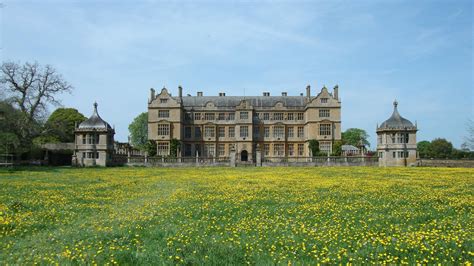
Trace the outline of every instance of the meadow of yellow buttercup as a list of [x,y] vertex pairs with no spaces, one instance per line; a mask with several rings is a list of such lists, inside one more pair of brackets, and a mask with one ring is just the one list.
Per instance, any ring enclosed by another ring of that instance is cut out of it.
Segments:
[[0,169],[0,261],[4,264],[58,263],[125,264],[313,264],[321,263],[341,264],[471,264],[474,258],[473,237],[474,169],[422,168],[380,168],[349,167],[343,168],[99,168],[87,169],[61,168],[34,168],[10,170]]

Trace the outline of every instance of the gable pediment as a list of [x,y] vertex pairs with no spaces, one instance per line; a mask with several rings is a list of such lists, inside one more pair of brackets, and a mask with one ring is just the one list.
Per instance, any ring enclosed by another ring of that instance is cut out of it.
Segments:
[[339,106],[340,104],[338,100],[334,98],[333,94],[329,92],[329,90],[324,86],[321,90],[317,95],[316,97],[312,98],[308,106],[326,107]]
[[167,89],[168,88],[163,87],[160,93],[156,95],[154,99],[151,101],[149,105],[155,107],[173,107],[180,106],[180,103],[173,97],[172,96]]

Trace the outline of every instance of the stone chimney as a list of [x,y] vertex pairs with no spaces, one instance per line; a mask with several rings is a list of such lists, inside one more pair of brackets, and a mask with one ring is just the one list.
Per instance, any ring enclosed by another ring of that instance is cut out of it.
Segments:
[[219,95],[220,97],[224,97],[225,95],[225,93],[224,92],[220,92]]
[[270,92],[263,92],[263,96],[270,96]]
[[334,86],[333,92],[334,90],[333,95],[336,100],[338,100],[339,99],[338,94],[338,85]]
[[287,96],[287,92],[282,92],[282,96]]
[[199,92],[197,92],[197,96],[200,97],[204,96],[203,95],[203,92],[201,91]]
[[155,90],[152,88],[150,88],[150,102],[154,100],[155,98]]
[[307,85],[306,90],[306,95],[309,99],[311,96],[311,94],[310,85]]
[[183,90],[182,86],[178,86],[178,94],[179,98],[182,98],[182,94]]

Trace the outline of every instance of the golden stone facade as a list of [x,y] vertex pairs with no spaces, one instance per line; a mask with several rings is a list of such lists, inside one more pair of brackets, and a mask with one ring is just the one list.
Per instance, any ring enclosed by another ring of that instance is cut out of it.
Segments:
[[224,92],[216,96],[205,96],[199,91],[197,96],[183,96],[183,89],[178,87],[178,96],[172,96],[166,88],[162,89],[160,93],[156,94],[154,89],[150,89],[150,98],[148,104],[148,138],[156,142],[157,146],[157,155],[165,156],[170,154],[170,143],[173,138],[180,141],[181,145],[178,156],[185,157],[205,157],[222,158],[229,157],[231,152],[236,152],[238,161],[255,161],[256,149],[260,149],[262,157],[306,157],[311,156],[307,141],[314,139],[319,141],[321,151],[331,153],[334,142],[341,139],[341,102],[338,95],[338,86],[334,87],[331,94],[325,86],[316,96],[311,96],[311,89],[309,85],[306,89],[306,95],[289,96],[284,91],[281,96],[270,96],[269,92],[264,92],[262,96],[226,96]]

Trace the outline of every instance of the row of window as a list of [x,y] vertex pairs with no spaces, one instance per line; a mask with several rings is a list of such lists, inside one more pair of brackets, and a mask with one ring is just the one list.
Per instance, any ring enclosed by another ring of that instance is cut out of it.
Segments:
[[[272,120],[280,121],[287,120],[287,121],[300,120],[298,121],[304,120],[304,113],[269,113],[257,113],[256,116],[261,120],[267,121]],[[216,120],[216,113],[194,113],[194,120],[204,120],[211,121]],[[233,113],[217,113],[217,120],[235,120],[235,114]],[[319,109],[319,117],[324,118],[330,117],[330,109]],[[169,118],[170,113],[169,110],[158,110],[158,118]],[[239,118],[242,120],[247,120],[249,116],[249,112],[239,112]],[[185,120],[191,120],[191,113],[186,113]]]
[[[319,135],[324,136],[330,136],[332,133],[332,124],[319,124]],[[158,124],[158,136],[170,136],[170,124]],[[273,138],[285,138],[285,126],[273,126]],[[204,126],[204,138],[213,138],[216,136],[215,127],[213,126]],[[249,126],[240,126],[240,130],[239,135],[242,138],[247,138],[249,135]],[[188,139],[192,138],[192,127],[185,127],[184,132],[184,137]],[[304,127],[296,127],[296,137],[300,138],[304,137]],[[194,138],[202,138],[201,127],[194,127]],[[226,132],[225,127],[218,127],[217,130],[218,137],[226,137]],[[295,127],[287,127],[287,136],[290,138],[295,137]],[[227,137],[231,138],[235,137],[235,127],[228,127],[227,133]],[[263,127],[263,137],[270,138],[270,127]],[[253,131],[255,137],[260,137],[260,127],[254,127],[254,133]]]
[[[100,138],[99,134],[82,134],[82,144],[99,144],[100,140]],[[107,139],[106,139],[108,144],[112,144],[114,142],[113,135],[109,135],[111,134],[107,135]]]
[[[226,156],[226,145],[230,151],[232,144],[217,144],[210,143],[202,145],[202,151],[200,144],[194,144],[195,149],[194,153],[198,152],[200,156],[206,157],[221,156],[219,157]],[[263,154],[266,156],[285,156],[285,144],[263,144]],[[286,144],[288,156],[304,156],[304,144]],[[193,156],[196,154],[192,154],[192,144],[185,144],[184,150],[185,156]],[[270,153],[270,145],[273,145],[273,154]]]
[[[295,145],[293,144],[287,144],[287,148],[288,156],[296,156],[294,155],[303,156],[304,154],[304,144],[296,144],[296,151],[295,149]],[[273,156],[284,156],[285,154],[285,144],[273,144]],[[264,144],[263,147],[263,154],[266,156],[270,156],[270,144]]]
[[[205,120],[209,121],[218,120],[235,120],[235,113],[201,113],[197,112],[192,114],[188,112],[185,115],[185,120],[192,120],[192,117],[195,121],[198,120]],[[256,117],[257,117],[261,120],[270,120],[281,121],[286,120],[290,121],[295,120],[300,120],[298,121],[304,120],[304,113],[300,112],[301,113],[285,113],[281,112],[273,113],[266,112],[264,113],[256,113]],[[245,111],[240,111],[242,112],[237,112],[239,119],[244,120],[249,119],[249,112]],[[329,110],[320,110],[320,117],[329,117]],[[160,116],[160,110],[159,112],[159,117],[166,117],[164,116]],[[169,111],[166,115],[167,115],[169,116]]]
[[270,120],[282,121],[285,120],[289,121],[296,120],[300,120],[298,121],[304,120],[304,113],[286,113],[280,112],[270,113],[266,112],[262,113],[260,112],[255,115],[261,120],[267,121]]
[[[198,154],[199,152],[199,156],[208,157],[213,157],[217,154],[217,156],[225,156],[225,148],[227,144],[217,144],[217,151],[216,150],[215,151],[216,145],[214,144],[204,144],[201,151],[201,145],[199,144],[194,144],[195,148],[194,154],[193,155],[192,148],[192,144],[185,144],[184,149],[184,155],[187,156],[195,156],[197,151]],[[234,144],[230,144],[228,145],[232,145]]]
[[[390,140],[392,144],[397,144],[395,143],[402,144],[409,143],[409,133],[394,133],[389,135],[389,140],[388,138],[387,141]],[[384,140],[381,134],[378,137],[378,143],[383,144],[384,144]]]
[[[207,113],[196,113],[192,114],[188,112],[189,113],[185,113],[185,120],[189,121],[193,119],[196,120],[205,120],[212,121],[217,119],[218,120],[223,120],[221,121],[228,120],[235,120],[235,113]],[[248,112],[241,112],[240,114],[240,118],[243,119],[248,119]]]
[[83,134],[82,137],[82,144],[99,144],[99,135],[97,134]]
[[83,158],[92,159],[99,159],[99,153],[97,152],[83,152],[82,155]]
[[[392,158],[408,158],[409,156],[409,151],[393,151],[392,154]],[[379,158],[383,158],[384,156],[384,152],[379,152]]]
[[[290,139],[294,137],[303,138],[304,136],[304,127],[296,127],[296,135],[295,132],[295,127],[287,127],[287,135]],[[273,135],[271,135],[275,138],[285,138],[285,126],[273,126]],[[256,137],[260,137],[261,133],[263,133],[262,136],[267,138],[270,137],[270,127],[263,127],[263,132],[260,132],[260,127],[254,127],[253,135]],[[204,126],[204,138],[212,138],[216,136],[216,131],[214,126]],[[240,130],[239,133],[240,137],[245,138],[249,136],[249,126],[240,126]],[[221,138],[226,137],[226,127],[217,127],[217,136]],[[184,132],[184,138],[188,139],[192,138],[192,127],[185,127]],[[227,127],[227,137],[231,138],[235,138],[235,127]],[[194,134],[195,138],[201,138],[201,127],[194,127]]]

